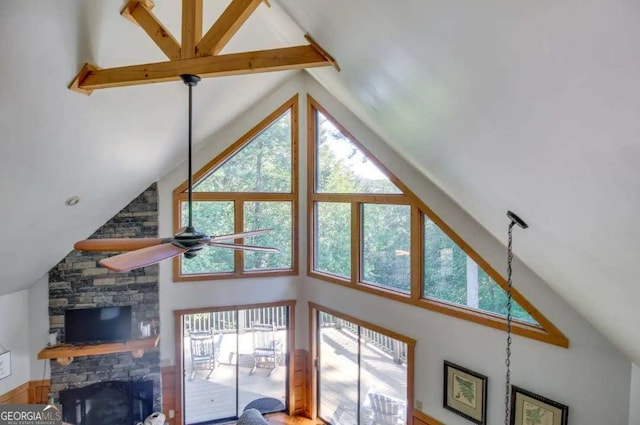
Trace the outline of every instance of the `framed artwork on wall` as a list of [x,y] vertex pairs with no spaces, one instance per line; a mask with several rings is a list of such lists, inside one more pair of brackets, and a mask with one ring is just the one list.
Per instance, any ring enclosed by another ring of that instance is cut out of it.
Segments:
[[0,380],[9,377],[11,374],[11,356],[9,351],[5,351],[0,348]]
[[568,425],[568,407],[564,405],[518,387],[512,385],[511,402],[511,425]]
[[447,361],[444,361],[444,388],[443,407],[461,416],[474,423],[482,425],[486,424],[487,398],[487,390],[488,378],[482,375]]

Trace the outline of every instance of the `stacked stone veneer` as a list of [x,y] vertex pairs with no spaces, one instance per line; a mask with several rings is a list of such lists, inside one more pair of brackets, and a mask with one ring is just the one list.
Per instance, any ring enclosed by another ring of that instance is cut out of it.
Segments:
[[[135,339],[139,334],[140,321],[153,321],[159,334],[159,310],[158,265],[152,266],[126,273],[114,273],[98,265],[99,260],[113,254],[82,252],[73,251],[49,272],[49,315],[51,332],[58,331],[60,341],[64,343],[64,310],[72,308],[132,306],[132,335]],[[145,350],[145,354],[137,360],[131,353],[124,353],[77,357],[68,367],[51,360],[51,390],[57,396],[60,391],[71,387],[75,388],[99,382],[115,380],[154,380],[154,411],[161,411],[161,378],[159,349]],[[157,186],[153,184],[93,234],[91,238],[158,237],[158,209]]]

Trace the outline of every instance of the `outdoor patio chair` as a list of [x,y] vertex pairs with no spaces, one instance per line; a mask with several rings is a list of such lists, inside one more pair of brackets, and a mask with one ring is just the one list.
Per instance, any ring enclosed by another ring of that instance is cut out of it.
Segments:
[[397,425],[403,422],[401,412],[401,408],[400,403],[396,400],[383,394],[377,393],[369,393],[368,395],[370,403],[369,408],[373,414],[372,423],[376,425]]
[[190,342],[192,369],[190,380],[194,379],[195,375],[198,370],[208,370],[209,372],[206,377],[207,380],[217,365],[223,333],[215,335],[211,332],[192,332],[190,335]]
[[283,356],[283,344],[277,337],[275,324],[252,323],[251,327],[253,348],[254,365],[249,373],[253,374],[258,367],[271,368],[269,375],[273,374],[279,365]]

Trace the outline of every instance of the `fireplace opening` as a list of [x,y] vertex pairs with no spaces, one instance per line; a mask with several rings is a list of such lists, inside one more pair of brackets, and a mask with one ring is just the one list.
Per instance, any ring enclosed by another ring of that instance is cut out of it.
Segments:
[[134,425],[145,420],[144,419],[153,412],[153,381],[106,381],[79,388],[68,389],[61,391],[59,397],[62,408],[63,421],[75,425]]

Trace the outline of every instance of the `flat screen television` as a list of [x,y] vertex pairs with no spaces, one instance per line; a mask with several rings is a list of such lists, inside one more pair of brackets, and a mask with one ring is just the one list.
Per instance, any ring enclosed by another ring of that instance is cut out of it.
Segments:
[[131,339],[131,306],[122,306],[120,307],[110,307],[83,309],[71,309],[65,310],[65,342],[71,344],[126,341]]

